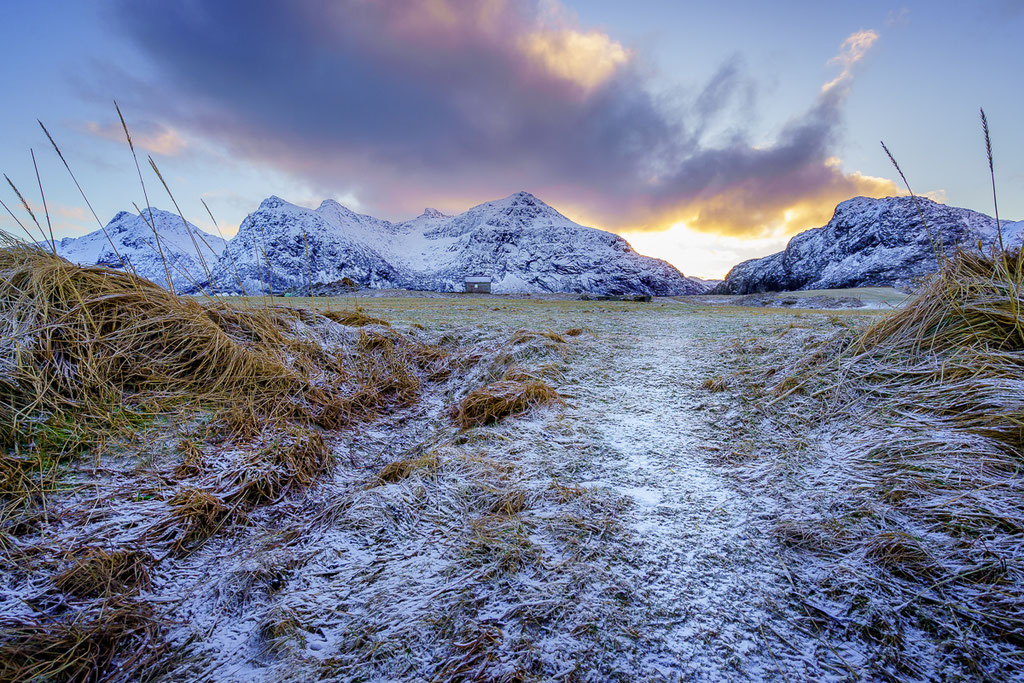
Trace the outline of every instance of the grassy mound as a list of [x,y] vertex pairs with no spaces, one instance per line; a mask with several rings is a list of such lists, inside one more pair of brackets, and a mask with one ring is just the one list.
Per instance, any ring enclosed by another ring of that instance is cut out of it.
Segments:
[[387,321],[367,315],[361,310],[358,309],[353,311],[328,311],[324,312],[324,316],[342,325],[357,327],[362,327],[368,325],[375,325],[390,326]]
[[926,412],[954,422],[958,428],[998,441],[1013,454],[1024,452],[1024,311],[1024,256],[1018,251],[993,259],[974,252],[964,252],[947,262],[905,309],[892,313],[866,331],[853,349],[858,352],[850,367],[858,378],[871,381],[873,392],[913,405],[917,411]]
[[108,424],[116,419],[115,410],[127,402],[156,408],[186,397],[191,401],[249,400],[262,403],[301,393],[307,388],[299,376],[251,341],[282,340],[282,322],[273,311],[237,311],[201,305],[192,299],[178,297],[139,277],[103,268],[75,266],[42,250],[14,245],[0,251],[0,323],[5,328],[0,393],[5,408],[0,414],[0,439],[7,445],[39,435],[44,421],[52,427],[69,414],[98,418]]
[[520,415],[538,406],[554,404],[563,404],[563,400],[556,390],[542,380],[535,379],[524,381],[502,380],[470,392],[452,411],[453,418],[463,429],[498,422],[510,416]]
[[359,312],[322,314],[308,310],[200,300],[176,296],[150,282],[114,269],[77,266],[37,248],[4,242],[0,246],[0,552],[19,580],[44,586],[45,600],[28,608],[15,600],[7,600],[0,629],[0,680],[114,680],[142,678],[161,653],[160,605],[151,604],[151,573],[178,564],[212,538],[242,529],[260,506],[274,505],[293,492],[315,485],[335,470],[340,431],[416,403],[424,386],[449,376],[458,359]]
[[[863,605],[850,607],[857,618],[866,620],[869,636],[890,652],[881,663],[884,670],[923,675],[914,659],[901,654],[908,645],[902,634],[924,631],[941,643],[947,667],[995,678],[1020,669],[1024,599],[1024,415],[1024,258],[1019,251],[992,256],[964,251],[949,259],[905,308],[887,315],[856,338],[846,337],[839,363],[824,360],[809,366],[810,380],[830,382],[838,374],[827,410],[850,432],[841,505],[831,507],[832,521],[825,520],[812,550],[826,556],[846,595],[873,596]],[[870,566],[871,572],[848,572],[845,567]]]

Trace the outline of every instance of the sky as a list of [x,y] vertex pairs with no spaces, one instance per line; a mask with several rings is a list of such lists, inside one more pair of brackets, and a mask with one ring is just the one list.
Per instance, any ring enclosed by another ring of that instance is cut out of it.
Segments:
[[[794,233],[826,223],[838,202],[858,195],[887,196],[906,192],[878,142],[883,139],[897,157],[915,193],[992,214],[992,193],[978,112],[984,106],[991,126],[1001,219],[1024,220],[1023,35],[1024,1],[931,2],[708,2],[581,0],[219,0],[215,2],[148,0],[5,0],[1,35],[0,170],[11,178],[45,227],[33,152],[56,238],[86,234],[134,203],[173,210],[173,201],[149,165],[150,155],[186,218],[210,232],[233,235],[242,219],[271,194],[311,208],[330,197],[358,211],[393,220],[413,218],[429,205],[451,214],[526,189],[577,222],[622,234],[642,253],[666,259],[689,275],[718,278],[740,261],[781,250]],[[113,101],[117,101],[131,131],[145,185],[145,195]],[[85,202],[36,119],[44,122],[89,200]],[[14,192],[4,183],[0,199],[34,231]],[[18,223],[3,211],[0,229],[20,233]]]

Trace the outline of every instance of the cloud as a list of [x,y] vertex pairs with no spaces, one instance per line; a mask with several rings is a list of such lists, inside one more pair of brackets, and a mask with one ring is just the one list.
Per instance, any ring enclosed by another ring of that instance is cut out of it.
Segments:
[[[143,149],[151,153],[167,156],[177,156],[189,145],[178,131],[161,124],[154,123],[132,124],[129,129],[132,137],[132,141],[136,148]],[[82,125],[85,130],[96,137],[124,144],[126,140],[124,130],[119,122],[111,122],[104,124],[93,121],[87,121]]]
[[879,37],[875,31],[858,31],[845,40],[831,65],[840,69],[805,110],[784,124],[771,142],[754,144],[744,122],[756,107],[756,86],[744,75],[741,59],[727,60],[702,87],[677,102],[655,96],[638,53],[602,31],[587,29],[551,0],[534,3],[523,0],[394,0],[384,3],[353,0],[231,1],[114,0],[114,15],[159,76],[146,86],[116,95],[186,136],[213,140],[239,158],[290,174],[326,196],[356,196],[365,210],[393,216],[414,215],[426,204],[452,210],[525,188],[593,225],[622,230],[659,230],[682,220],[690,229],[753,237],[801,230],[852,194],[895,194],[890,182],[842,171],[833,151],[841,129],[841,110],[856,65]]
[[886,26],[897,26],[905,24],[909,21],[910,12],[909,8],[904,6],[897,10],[890,10],[887,15],[886,20]]
[[837,87],[847,84],[852,77],[854,65],[863,59],[866,54],[878,39],[880,34],[873,30],[860,30],[847,37],[841,46],[840,52],[830,60],[828,64],[837,64],[842,67],[842,71],[836,78],[822,86],[822,92],[827,92]]
[[589,92],[608,81],[620,67],[629,61],[631,55],[622,45],[610,39],[607,35],[595,31],[584,33],[575,30],[568,29],[559,31],[539,31],[522,36],[520,46],[524,53],[553,75],[578,86],[585,92]]

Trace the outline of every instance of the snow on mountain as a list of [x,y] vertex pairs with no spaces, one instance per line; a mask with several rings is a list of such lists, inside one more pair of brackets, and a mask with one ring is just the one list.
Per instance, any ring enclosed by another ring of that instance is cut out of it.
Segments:
[[219,290],[257,294],[264,290],[275,292],[304,287],[309,283],[331,283],[346,277],[370,287],[399,286],[400,276],[376,248],[387,243],[395,227],[388,222],[355,213],[331,200],[323,202],[317,210],[305,209],[273,196],[261,202],[258,209],[244,220],[238,232],[229,242],[215,268],[213,277]]
[[[784,251],[738,264],[715,289],[715,293],[729,294],[870,286],[901,286],[937,270],[936,252],[950,253],[958,246],[976,249],[979,241],[986,250],[997,242],[996,222],[993,218],[971,210],[943,205],[924,198],[918,198],[921,216],[911,196],[877,199],[859,197],[840,203],[827,225],[800,233],[792,238]],[[1005,246],[1020,245],[1024,222],[1003,225]]]
[[305,288],[311,279],[314,284],[330,284],[346,277],[367,287],[399,287],[438,291],[462,291],[465,276],[492,276],[494,293],[576,292],[669,295],[706,292],[705,282],[688,278],[664,261],[637,254],[624,239],[611,233],[578,225],[529,193],[521,192],[500,200],[485,203],[452,217],[431,208],[409,222],[393,223],[356,213],[329,199],[314,211],[271,197],[243,224],[237,236],[230,241],[215,270],[215,279],[222,290],[240,279],[244,292],[256,293],[271,280],[273,291]]
[[[106,236],[101,229],[77,238],[64,238],[56,244],[58,254],[69,261],[82,265],[100,265],[118,269],[123,267],[118,255],[127,262],[138,275],[166,287],[165,259],[176,291],[195,289],[197,285],[205,285],[207,278],[199,256],[200,252],[211,270],[225,248],[225,240],[204,232],[190,223],[187,232],[181,217],[177,214],[153,208],[143,210],[159,234],[159,249],[151,227],[140,215],[121,211],[105,226]],[[163,249],[163,260],[158,252]]]

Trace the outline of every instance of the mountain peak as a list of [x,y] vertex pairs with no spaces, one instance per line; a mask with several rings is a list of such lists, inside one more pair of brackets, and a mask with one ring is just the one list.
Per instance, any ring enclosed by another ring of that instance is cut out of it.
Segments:
[[262,201],[259,206],[258,210],[262,210],[266,209],[270,210],[280,208],[285,205],[289,205],[290,203],[275,195],[271,195]]
[[355,215],[355,212],[351,209],[337,201],[333,199],[324,199],[316,211],[320,212],[326,209],[343,214],[350,214]]
[[426,207],[423,212],[417,218],[426,218],[430,219],[439,218],[448,218],[449,216],[440,211],[436,209],[431,207]]
[[520,191],[506,197],[503,201],[514,205],[519,204],[536,205],[534,204],[547,205],[532,194],[526,191]]

